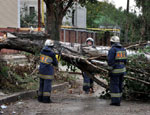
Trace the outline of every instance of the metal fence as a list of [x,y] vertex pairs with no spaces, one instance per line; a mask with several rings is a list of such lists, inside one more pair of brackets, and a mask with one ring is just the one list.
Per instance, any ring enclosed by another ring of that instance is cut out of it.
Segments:
[[60,40],[63,42],[78,43],[82,44],[85,43],[86,39],[89,37],[91,37],[95,40],[95,44],[99,46],[103,45],[104,46],[108,46],[110,45],[110,41],[109,41],[111,36],[114,35],[119,35],[120,37],[120,30],[112,29],[101,29],[93,28],[95,29],[91,28],[86,29],[80,28],[61,28],[60,36]]

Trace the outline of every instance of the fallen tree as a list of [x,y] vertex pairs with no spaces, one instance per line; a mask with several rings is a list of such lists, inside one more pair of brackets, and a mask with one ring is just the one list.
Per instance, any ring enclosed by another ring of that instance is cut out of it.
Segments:
[[[64,44],[62,46],[61,43],[56,42],[54,48],[55,52],[58,53],[60,49],[64,48],[63,49],[61,52],[61,56],[63,60],[68,62],[74,65],[83,71],[91,73],[98,73],[103,71],[107,72],[107,70],[105,70],[96,66],[90,62],[86,59],[85,59],[81,56],[82,57],[77,56],[73,56],[75,55],[75,50],[74,53],[72,49],[68,49],[68,47],[65,47]],[[34,54],[39,54],[43,46],[43,42],[35,42],[25,38],[24,39],[16,37],[17,38],[12,37],[14,38],[8,38],[2,42],[0,44],[0,49],[5,48],[9,49],[13,49],[27,52]],[[107,87],[107,85],[96,78],[92,76],[90,77],[93,77],[94,81],[100,85],[105,87],[106,89]],[[71,55],[71,53],[72,51],[73,52],[72,54],[74,55]]]
[[[91,75],[92,74],[100,74],[100,76],[106,77],[108,80],[108,74],[107,65],[102,63],[94,62],[91,60],[107,61],[107,53],[102,50],[104,49],[99,50],[99,49],[92,48],[84,46],[82,46],[79,44],[74,44],[66,43],[55,41],[54,49],[55,53],[60,53],[61,51],[61,56],[63,60],[77,67],[81,70],[88,73],[89,77],[90,77],[98,84],[107,89],[108,87],[108,83],[105,83],[100,79],[96,77]],[[11,33],[13,34],[17,37],[9,38],[0,43],[0,49],[5,48],[9,49],[13,49],[28,52],[34,54],[39,54],[43,46],[43,44],[46,38],[49,38],[49,36],[45,34],[39,34],[36,40],[36,36],[35,33],[25,34],[24,35],[21,33]],[[140,66],[138,69],[136,66],[136,60],[132,60],[134,63],[134,68],[132,63],[127,66],[128,71],[129,69],[128,76],[124,77],[126,78],[125,82],[127,87],[136,82],[136,83],[141,84],[143,85],[141,89],[146,88],[147,90],[150,86],[150,80],[148,76],[150,75],[150,71],[149,70],[143,71],[140,70]],[[142,92],[140,89],[141,95],[146,94],[150,92],[149,90]],[[138,76],[145,76],[145,79],[144,79]],[[136,91],[133,89],[132,87],[132,91]],[[44,37],[43,38],[43,39],[40,38]]]

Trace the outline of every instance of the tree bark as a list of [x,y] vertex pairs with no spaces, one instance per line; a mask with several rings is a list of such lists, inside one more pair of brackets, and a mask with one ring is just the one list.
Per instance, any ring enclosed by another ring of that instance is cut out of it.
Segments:
[[22,51],[28,52],[34,54],[38,53],[36,54],[38,54],[42,48],[42,44],[40,43],[36,43],[33,41],[23,39],[13,38],[7,38],[5,41],[1,42],[0,43],[0,51],[2,48],[11,49]]
[[126,18],[126,23],[125,36],[125,41],[127,44],[128,40],[128,35],[129,23],[128,19],[129,11],[129,0],[127,0],[127,5]]
[[48,33],[51,37],[51,39],[59,41],[60,39],[60,29],[62,22],[63,18],[66,14],[68,10],[68,9],[72,7],[75,1],[76,0],[67,0],[69,1],[65,0],[44,0],[46,5],[46,14],[47,16],[46,21],[47,19],[46,29],[47,35]]
[[54,5],[49,3],[50,2],[46,2],[45,1],[47,10],[46,13],[47,16],[46,21],[47,21],[46,24],[47,22],[46,27],[46,33],[50,35],[51,39],[59,41],[60,37],[60,28],[62,23],[62,19],[63,19],[62,15],[59,14],[59,9],[60,11],[59,7],[55,7]]

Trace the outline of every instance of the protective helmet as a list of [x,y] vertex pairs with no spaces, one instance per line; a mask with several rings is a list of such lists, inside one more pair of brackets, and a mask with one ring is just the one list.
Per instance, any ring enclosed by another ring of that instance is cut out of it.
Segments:
[[90,37],[86,39],[86,44],[89,40],[90,41],[94,44],[94,39]]
[[52,40],[48,39],[46,40],[44,45],[47,46],[54,46],[54,42]]
[[110,40],[110,42],[119,43],[120,42],[120,38],[117,36],[112,36]]

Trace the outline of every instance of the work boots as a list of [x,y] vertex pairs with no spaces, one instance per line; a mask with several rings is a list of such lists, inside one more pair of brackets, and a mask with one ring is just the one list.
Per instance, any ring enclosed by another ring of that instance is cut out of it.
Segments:
[[115,106],[120,106],[120,103],[110,103],[110,105]]
[[50,96],[43,96],[43,101],[41,102],[46,103],[53,103],[50,98]]
[[38,96],[38,100],[39,102],[43,102],[43,96]]

